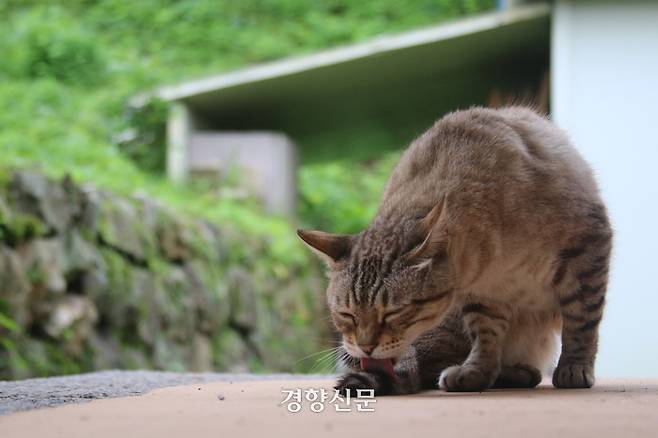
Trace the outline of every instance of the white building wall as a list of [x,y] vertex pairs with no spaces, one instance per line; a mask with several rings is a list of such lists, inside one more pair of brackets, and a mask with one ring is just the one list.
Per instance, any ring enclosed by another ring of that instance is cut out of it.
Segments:
[[602,376],[658,376],[658,1],[557,0],[554,8],[552,42],[552,110],[555,121],[570,133],[576,145],[595,170],[605,199],[608,205],[616,234],[608,302],[602,328],[597,374]]
[[282,133],[249,131],[245,132],[207,131],[198,131],[191,133],[187,161],[188,171],[192,173],[199,172],[204,173],[226,171],[235,166],[239,167],[244,184],[263,200],[266,208],[270,212],[294,215],[296,208],[297,189],[296,180],[297,165],[296,148],[292,140]]

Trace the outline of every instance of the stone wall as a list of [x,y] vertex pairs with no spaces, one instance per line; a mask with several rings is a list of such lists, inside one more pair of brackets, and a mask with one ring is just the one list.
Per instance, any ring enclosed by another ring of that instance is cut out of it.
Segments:
[[303,371],[308,364],[297,360],[322,348],[322,340],[328,339],[319,266],[314,264],[276,269],[267,250],[267,239],[241,235],[228,224],[224,226],[187,218],[143,197],[127,198],[72,182],[68,177],[56,182],[32,171],[19,171],[0,183],[0,378],[15,378],[113,368],[152,368],[168,370]]

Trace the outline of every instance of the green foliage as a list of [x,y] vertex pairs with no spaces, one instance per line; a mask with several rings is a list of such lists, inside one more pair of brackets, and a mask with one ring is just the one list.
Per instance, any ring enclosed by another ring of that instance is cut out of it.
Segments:
[[[190,76],[208,73],[362,39],[375,34],[420,26],[493,7],[494,0],[409,0],[402,8],[399,0],[368,2],[357,0],[310,1],[302,0],[186,0],[141,0],[137,2],[106,0],[99,2],[53,0],[48,2],[5,1],[0,4],[0,45],[4,58],[0,66],[0,106],[9,110],[0,112],[0,148],[3,152],[2,168],[40,166],[46,173],[56,176],[69,172],[79,181],[89,181],[120,193],[129,194],[138,189],[182,210],[214,220],[235,223],[237,227],[251,233],[271,235],[275,252],[285,259],[302,257],[289,227],[282,219],[264,217],[257,204],[227,197],[228,191],[208,191],[206,186],[179,188],[163,180],[165,105],[155,103],[139,114],[126,109],[129,98],[158,84]],[[308,202],[302,213],[311,223],[319,220],[321,205],[310,207],[310,202],[332,200],[345,211],[334,218],[348,221],[345,228],[354,229],[364,224],[363,218],[372,212],[372,192],[340,195],[313,195],[305,183],[320,184],[320,178],[343,178],[335,165],[315,180],[302,176],[302,189]],[[347,191],[351,185],[344,185],[340,190]],[[332,219],[338,229],[344,226]]]
[[1,312],[0,313],[0,327],[4,328],[12,332],[18,332],[19,328],[17,324],[13,319]]
[[[0,180],[5,179],[10,168],[36,167],[54,178],[70,172],[76,182],[89,182],[120,194],[144,193],[173,208],[240,231],[242,236],[266,236],[268,245],[258,246],[236,240],[227,255],[233,261],[256,259],[261,278],[294,278],[304,276],[311,260],[297,240],[287,219],[265,215],[254,200],[232,197],[230,180],[214,186],[202,181],[182,188],[163,178],[165,105],[157,102],[137,113],[126,105],[132,96],[165,83],[360,40],[377,34],[396,32],[492,8],[496,0],[380,0],[376,1],[348,0],[87,0],[1,0],[0,5],[0,128]],[[371,163],[340,162],[303,167],[300,174],[301,218],[308,225],[333,231],[354,232],[364,228],[374,213],[395,154]],[[87,355],[74,360],[48,342],[14,342],[10,336],[12,319],[0,319],[0,369],[7,367],[37,375],[74,372],[93,368]],[[3,215],[0,227],[1,240],[10,233],[18,239],[41,232],[22,217],[11,223]],[[316,323],[293,312],[293,324],[300,325]]]
[[127,110],[126,117],[127,128],[122,132],[117,140],[120,149],[143,169],[156,174],[163,174],[166,164],[166,151],[164,147],[166,136],[165,126],[168,110],[168,105],[160,100],[152,99],[145,105],[138,109],[132,107]]
[[102,48],[94,42],[92,35],[84,30],[77,21],[56,8],[45,7],[33,9],[25,13],[18,14],[12,26],[3,27],[0,49],[4,57],[4,61],[0,66],[0,71],[11,78],[52,78],[75,85],[95,85],[101,83],[105,75],[106,66]]
[[68,16],[85,25],[93,34],[96,44],[105,48],[112,58],[120,62],[140,64],[154,69],[153,73],[171,78],[273,59],[292,54],[359,40],[375,34],[398,31],[492,8],[496,0],[380,0],[376,1],[346,0],[144,0],[137,1],[109,0],[90,2],[64,0],[51,0],[47,2],[33,2],[28,9],[25,2],[7,2],[4,12],[11,14],[27,9],[31,11],[54,10],[61,14],[50,12],[54,25],[62,26]]
[[374,215],[386,181],[393,166],[399,157],[399,153],[390,153],[383,158],[365,163],[356,163],[344,161],[303,166],[300,170],[300,215],[308,226],[333,232],[352,233],[358,232],[365,228]]
[[17,243],[36,236],[42,236],[46,234],[46,228],[37,218],[29,214],[15,213],[10,218],[4,219],[0,218],[0,230],[2,230],[2,237],[0,240],[4,240],[10,245],[16,245]]

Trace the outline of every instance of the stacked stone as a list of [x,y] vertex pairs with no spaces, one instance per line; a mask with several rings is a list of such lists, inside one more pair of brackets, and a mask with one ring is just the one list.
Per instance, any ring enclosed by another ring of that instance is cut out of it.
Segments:
[[170,370],[297,370],[296,359],[320,347],[319,337],[326,337],[317,267],[288,267],[284,276],[258,263],[267,241],[241,235],[228,226],[220,226],[180,215],[144,196],[123,197],[88,186],[75,185],[69,177],[56,181],[32,171],[14,172],[0,189],[0,378],[13,378],[112,368],[152,368]]

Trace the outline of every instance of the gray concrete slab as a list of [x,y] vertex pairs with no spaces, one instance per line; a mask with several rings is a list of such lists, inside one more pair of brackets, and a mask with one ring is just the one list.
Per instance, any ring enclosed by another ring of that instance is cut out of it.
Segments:
[[180,373],[157,371],[124,371],[112,370],[78,375],[10,381],[0,381],[0,416],[15,412],[72,403],[79,403],[98,399],[139,395],[157,388],[217,381],[292,380],[333,379],[333,375],[287,374],[238,374],[216,373]]

